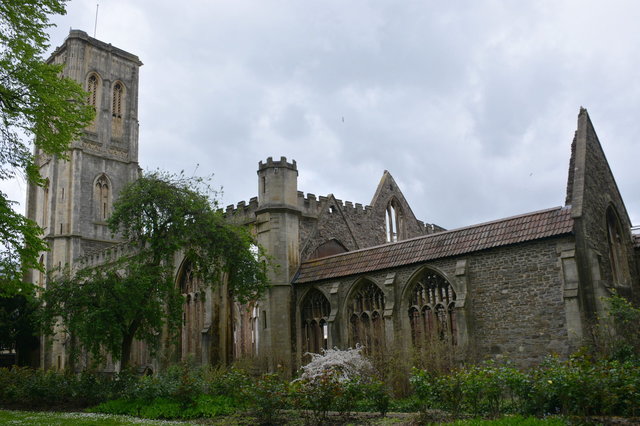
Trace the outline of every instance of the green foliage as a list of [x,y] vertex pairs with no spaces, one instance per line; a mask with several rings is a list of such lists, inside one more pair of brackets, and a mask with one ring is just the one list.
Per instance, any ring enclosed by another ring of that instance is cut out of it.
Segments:
[[629,300],[616,294],[606,299],[609,306],[609,316],[613,322],[615,331],[612,334],[608,350],[612,358],[622,361],[630,359],[640,360],[640,308],[635,307]]
[[38,338],[35,336],[38,329],[36,315],[39,305],[38,301],[31,295],[17,294],[11,297],[0,297],[0,350],[15,350],[17,355],[17,365],[28,365],[30,352],[38,346]]
[[630,361],[624,362],[604,360],[596,361],[580,358],[563,361],[550,357],[541,365],[525,373],[509,366],[489,364],[482,366],[473,366],[456,370],[449,375],[437,376],[422,370],[415,370],[411,380],[422,411],[435,408],[448,410],[456,415],[462,412],[495,416],[506,413],[534,414],[595,415],[613,415],[634,416],[638,414],[640,403],[640,364]]
[[94,360],[100,361],[106,352],[122,363],[123,368],[127,365],[132,342],[136,339],[147,343],[153,352],[165,327],[170,332],[176,332],[181,324],[183,299],[175,280],[173,262],[180,251],[191,262],[193,274],[206,285],[219,285],[226,276],[226,284],[232,296],[242,301],[258,298],[267,287],[267,264],[253,253],[253,240],[248,229],[228,224],[209,196],[211,192],[205,180],[164,174],[156,172],[145,175],[123,189],[108,223],[114,233],[119,232],[126,240],[131,253],[101,267],[87,267],[71,274],[67,271],[52,279],[43,296],[45,304],[44,322],[50,332],[58,319],[62,320],[63,327],[79,344],[72,347],[72,357],[81,346],[92,353]]
[[254,381],[252,385],[244,388],[247,402],[250,410],[257,418],[261,424],[274,424],[281,410],[287,407],[289,392],[288,383],[282,380],[280,376],[273,374],[264,374]]
[[517,416],[507,416],[500,419],[493,420],[479,419],[460,420],[448,424],[452,426],[509,426],[513,425],[520,426],[535,426],[539,425],[558,426],[563,426],[566,424],[562,419],[556,418],[539,419],[534,417],[524,417],[516,415]]
[[78,375],[60,373],[52,371],[44,371],[18,367],[11,369],[0,369],[0,406],[4,407],[25,408],[80,408],[95,404],[112,398],[119,394],[118,381],[105,376],[101,376],[89,373],[85,373]]
[[89,410],[91,412],[107,414],[112,414],[129,415],[151,419],[184,419],[205,418],[232,414],[237,410],[234,406],[234,402],[231,398],[221,395],[214,396],[206,395],[199,395],[194,401],[192,405],[186,408],[177,400],[166,398],[157,398],[150,401],[123,399],[112,400],[98,405]]
[[257,299],[267,287],[265,255],[261,248],[257,254],[252,251],[254,240],[247,228],[227,223],[221,210],[216,209],[215,194],[205,178],[190,178],[152,171],[124,188],[109,220],[110,230],[119,233],[146,258],[146,262],[157,265],[163,262],[170,264],[175,254],[182,250],[192,264],[194,273],[206,283],[219,283],[222,272],[226,274],[229,288],[233,295],[242,302]]
[[[4,0],[0,5],[0,180],[7,180],[24,173],[30,182],[42,184],[31,145],[35,145],[39,155],[64,155],[70,143],[93,118],[93,110],[85,103],[86,95],[79,84],[67,78],[60,78],[62,66],[45,63],[43,56],[48,47],[47,28],[51,26],[47,15],[65,13],[65,0],[32,0],[28,1]],[[11,295],[23,288],[21,281],[23,271],[31,268],[40,269],[37,261],[38,253],[47,249],[39,239],[41,231],[35,223],[12,211],[12,201],[8,200],[5,194],[0,193],[0,270],[2,274],[0,293]]]

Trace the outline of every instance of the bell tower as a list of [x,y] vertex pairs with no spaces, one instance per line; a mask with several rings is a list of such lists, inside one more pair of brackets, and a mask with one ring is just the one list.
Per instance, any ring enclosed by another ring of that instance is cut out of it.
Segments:
[[[41,175],[45,180],[45,186],[28,185],[26,211],[29,218],[37,222],[43,229],[50,251],[42,254],[40,261],[47,271],[66,266],[73,267],[78,258],[90,252],[105,248],[118,242],[117,236],[112,236],[107,226],[113,203],[124,186],[139,177],[138,154],[138,77],[141,61],[134,55],[91,37],[81,30],[71,30],[64,43],[53,52],[48,63],[64,64],[63,75],[80,83],[88,93],[87,101],[96,111],[95,119],[70,146],[65,158],[44,155],[36,150],[35,154]],[[46,351],[41,363],[43,367],[64,368],[65,359],[63,343],[54,343],[51,351]],[[32,274],[27,279],[41,286],[46,286],[44,274]]]

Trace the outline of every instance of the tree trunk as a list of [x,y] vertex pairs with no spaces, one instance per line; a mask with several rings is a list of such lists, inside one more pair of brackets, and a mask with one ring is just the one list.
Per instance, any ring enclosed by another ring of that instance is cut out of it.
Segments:
[[121,371],[123,371],[128,367],[130,359],[133,340],[136,332],[140,324],[140,320],[136,319],[129,325],[128,329],[123,338],[121,349]]
[[129,362],[131,353],[131,349],[133,340],[133,334],[127,334],[123,339],[122,343],[121,354],[121,366],[120,370],[123,371],[128,367]]

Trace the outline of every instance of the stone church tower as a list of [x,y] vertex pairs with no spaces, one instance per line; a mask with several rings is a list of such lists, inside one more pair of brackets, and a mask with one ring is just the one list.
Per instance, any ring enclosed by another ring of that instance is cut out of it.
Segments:
[[[49,157],[36,152],[40,172],[46,183],[43,187],[32,185],[28,187],[26,209],[28,217],[38,223],[44,230],[44,237],[51,250],[42,254],[40,261],[47,271],[66,266],[73,268],[76,260],[87,253],[107,247],[119,240],[108,231],[106,222],[111,212],[112,204],[124,186],[139,176],[138,155],[138,75],[141,62],[137,56],[90,37],[84,31],[72,30],[64,43],[53,52],[48,63],[64,64],[63,75],[79,82],[88,93],[88,103],[95,108],[96,114],[94,121],[83,132],[80,138],[72,142],[66,158]],[[52,346],[42,345],[41,367],[64,368],[65,359],[65,342],[55,338]],[[28,279],[41,286],[46,286],[44,274],[32,274]]]

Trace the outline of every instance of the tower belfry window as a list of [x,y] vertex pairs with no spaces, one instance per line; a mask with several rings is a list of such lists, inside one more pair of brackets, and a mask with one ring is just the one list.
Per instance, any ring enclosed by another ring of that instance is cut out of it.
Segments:
[[99,81],[98,76],[94,73],[89,76],[87,81],[88,103],[91,106],[95,109],[97,108],[98,100],[98,87]]
[[116,118],[122,118],[122,107],[123,87],[122,83],[118,82],[114,86],[113,90],[112,107],[112,116]]

